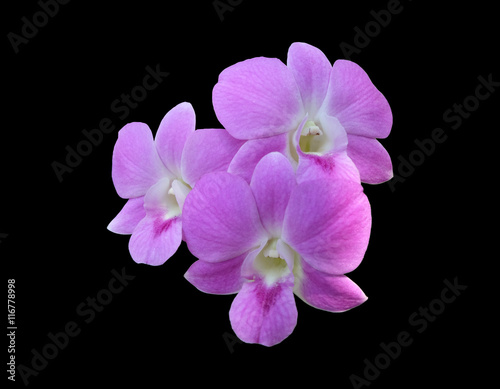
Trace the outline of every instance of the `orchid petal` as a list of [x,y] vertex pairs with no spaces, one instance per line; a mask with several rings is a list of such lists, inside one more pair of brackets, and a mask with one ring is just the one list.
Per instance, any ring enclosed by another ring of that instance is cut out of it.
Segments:
[[316,308],[332,312],[342,312],[353,308],[361,304],[367,300],[366,296],[360,288],[354,282],[344,275],[332,275],[321,272],[315,269],[305,261],[301,259],[299,265],[294,268],[295,280],[294,293],[308,304]]
[[328,92],[324,102],[326,111],[329,115],[337,117],[340,122],[348,134],[359,135],[374,138],[384,138],[388,136],[391,130],[392,124],[392,113],[389,105],[386,99],[380,91],[374,86],[366,72],[358,65],[353,62],[346,60],[337,60],[333,65]]
[[378,184],[390,180],[393,176],[392,162],[390,156],[383,146],[376,139],[353,135],[348,135],[349,143],[348,142],[347,154],[352,160],[358,169],[359,171],[361,181],[371,184]]
[[118,134],[118,139],[114,148],[112,162],[112,179],[118,195],[123,198],[135,198],[145,195],[149,188],[162,178],[172,176],[163,164],[159,156],[155,147],[151,131],[146,124],[133,122],[128,124],[121,129]]
[[144,207],[146,210],[146,216],[137,226],[134,230],[129,243],[129,248],[132,258],[138,263],[143,263],[156,266],[162,264],[176,252],[182,240],[182,224],[180,216],[181,211],[174,196],[168,193],[170,187],[170,180],[163,179],[149,189],[144,199]]
[[225,261],[214,263],[199,260],[193,263],[185,274],[185,278],[193,285],[202,292],[213,294],[231,294],[236,293],[241,289],[244,279],[241,275],[241,267],[247,253],[243,253],[242,255]]
[[304,113],[299,90],[292,73],[289,68],[279,60],[275,58],[258,57],[240,62],[227,68],[220,74],[219,79],[213,90],[213,103],[216,115],[220,122],[234,138],[245,140],[271,136],[287,132],[294,128]]
[[146,216],[146,212],[144,208],[144,196],[141,197],[129,199],[122,209],[110,223],[107,227],[109,231],[119,234],[130,235],[139,222]]
[[191,253],[200,259],[210,262],[218,262],[233,258],[259,245],[266,236],[266,232],[262,226],[254,197],[248,184],[240,177],[224,172],[215,172],[203,176],[188,195],[184,204],[183,215],[184,233],[186,242]]
[[360,184],[349,180],[337,179],[329,181],[319,180],[305,181],[298,185],[292,193],[285,213],[282,238],[288,244],[312,266],[318,270],[331,274],[343,274],[354,270],[362,260],[368,244],[371,225],[371,216],[369,203]]
[[157,215],[156,217],[150,216],[146,216],[138,225],[135,229],[129,242],[129,250],[131,255],[135,262],[142,263],[154,266],[162,265],[167,260],[176,252],[180,245],[182,240],[182,224],[180,216],[168,219],[164,219]]
[[238,140],[234,138],[224,129],[202,129],[196,131],[190,136],[186,142],[182,156],[182,176],[185,182],[192,186],[205,174],[216,171],[226,171],[231,161],[244,141]]
[[288,51],[287,64],[294,76],[300,91],[305,110],[313,120],[318,110],[322,104],[327,92],[332,66],[324,53],[315,47],[305,43],[299,42],[295,42],[290,47]]
[[285,212],[292,190],[296,186],[295,173],[292,166],[285,156],[276,152],[272,152],[261,159],[257,165],[253,174],[250,186],[254,195],[259,212],[262,224],[271,236],[280,236]]
[[301,183],[305,181],[318,180],[332,181],[341,180],[347,180],[360,183],[360,177],[359,172],[355,164],[348,156],[346,152],[324,155],[304,154],[299,157],[299,162],[296,174],[297,176],[297,183]]
[[184,102],[177,105],[173,108],[165,115],[160,124],[155,139],[155,144],[162,161],[169,170],[177,177],[181,177],[181,159],[185,143],[188,138],[195,130],[195,113],[191,103]]
[[246,141],[238,151],[229,165],[227,172],[240,176],[250,183],[252,175],[257,164],[264,156],[272,152],[279,152],[285,155],[289,154],[287,152],[288,138],[286,133],[274,136],[265,138]]
[[237,336],[245,342],[261,344],[265,346],[272,346],[281,342],[291,334],[296,325],[298,315],[293,292],[293,274],[289,274],[289,276],[271,285],[266,284],[262,279],[258,278],[244,283],[240,291],[233,301],[229,314],[232,327]]

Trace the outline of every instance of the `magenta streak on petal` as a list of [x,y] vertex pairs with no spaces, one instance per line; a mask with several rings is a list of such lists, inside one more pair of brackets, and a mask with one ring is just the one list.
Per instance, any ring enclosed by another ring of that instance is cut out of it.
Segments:
[[320,179],[330,181],[334,178],[336,171],[335,169],[336,165],[335,161],[332,155],[319,156],[311,154],[309,155],[303,154],[299,159],[299,163],[296,174],[297,174],[297,182],[299,183],[310,180]]
[[333,158],[330,158],[322,156],[313,155],[309,155],[308,157],[315,165],[323,170],[323,172],[327,173],[332,172],[335,166],[335,162],[334,162]]
[[139,263],[143,263],[155,266],[163,264],[168,259],[176,252],[182,240],[182,223],[180,217],[176,217],[166,220],[160,215],[147,215],[138,225],[135,229],[129,242],[129,247],[130,253],[135,262]]
[[291,273],[279,281],[268,285],[261,277],[255,277],[253,281],[248,281],[243,284],[240,291],[233,301],[229,314],[232,328],[240,339],[248,343],[258,343],[267,346],[275,345],[291,334],[297,322],[297,310],[293,293],[293,277]]
[[161,218],[155,218],[153,223],[153,227],[154,237],[155,239],[159,237],[162,234],[169,229],[173,221],[179,217],[173,217],[175,218],[170,218],[166,220],[162,220]]
[[282,284],[278,282],[273,285],[269,287],[260,279],[257,281],[258,285],[255,290],[257,300],[259,301],[262,307],[264,316],[267,315],[270,309],[276,301],[277,297],[280,293],[282,288]]

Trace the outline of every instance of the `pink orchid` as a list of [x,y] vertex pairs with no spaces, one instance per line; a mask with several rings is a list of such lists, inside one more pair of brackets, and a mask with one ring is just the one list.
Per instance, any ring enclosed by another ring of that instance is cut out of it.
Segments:
[[282,341],[292,333],[297,321],[297,311],[294,294],[312,306],[326,311],[339,312],[353,308],[364,302],[367,298],[360,288],[344,274],[352,271],[359,265],[367,248],[371,225],[370,206],[360,183],[336,176],[329,180],[308,180],[297,184],[295,171],[288,159],[280,153],[272,152],[258,162],[249,183],[241,177],[227,172],[210,173],[201,178],[186,199],[183,212],[184,237],[189,249],[199,259],[188,269],[185,278],[201,291],[214,294],[237,294],[232,304],[229,314],[232,327],[238,337],[245,342],[272,346]]
[[152,265],[161,265],[176,252],[182,240],[182,211],[187,194],[202,175],[213,171],[226,170],[231,160],[242,143],[229,135],[224,129],[211,129],[195,130],[195,113],[190,103],[181,103],[170,110],[162,120],[154,140],[149,127],[143,123],[129,123],[120,130],[113,152],[112,177],[115,188],[119,196],[128,200],[123,208],[107,227],[110,231],[120,234],[131,234],[129,249],[132,257],[136,262]]
[[387,181],[393,176],[390,156],[376,138],[384,138],[389,135],[392,125],[392,113],[387,100],[373,84],[364,70],[356,64],[347,60],[337,60],[332,66],[322,51],[308,44],[296,42],[290,46],[286,65],[278,59],[262,57],[249,59],[228,67],[220,74],[219,79],[213,90],[213,105],[219,121],[233,137],[247,141],[238,152],[229,167],[229,172],[240,175],[248,181],[256,164],[263,156],[272,151],[279,151],[300,167],[305,164],[309,173],[328,171],[336,166],[339,174],[373,184]]

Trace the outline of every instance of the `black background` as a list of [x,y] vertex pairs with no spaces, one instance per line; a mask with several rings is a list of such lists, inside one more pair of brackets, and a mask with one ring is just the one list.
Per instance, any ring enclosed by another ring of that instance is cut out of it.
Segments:
[[[437,9],[436,4],[401,0],[402,10],[351,59],[362,66],[390,103],[394,117],[392,133],[382,142],[391,155],[397,175],[400,155],[406,158],[416,148],[414,140],[429,138],[434,128],[441,127],[449,137],[392,192],[387,184],[364,186],[373,210],[372,236],[364,261],[350,276],[369,296],[368,302],[346,313],[334,314],[315,310],[297,299],[299,317],[296,329],[284,342],[271,348],[231,342],[234,336],[227,316],[233,296],[213,296],[199,292],[182,277],[194,259],[183,244],[177,254],[160,267],[135,264],[128,253],[128,237],[113,234],[105,228],[126,202],[116,195],[111,179],[111,156],[119,127],[133,120],[147,123],[154,132],[166,112],[181,101],[191,101],[197,114],[197,128],[220,127],[211,106],[211,93],[220,72],[235,62],[257,56],[277,57],[284,61],[290,43],[300,40],[319,47],[332,62],[344,56],[340,43],[354,44],[355,27],[362,29],[374,18],[369,12],[388,8],[386,1],[333,4],[311,0],[304,3],[245,1],[224,13],[222,21],[211,2],[69,2],[15,53],[6,35],[10,32],[20,34],[23,15],[30,19],[41,7],[34,1],[18,2],[3,13],[4,121],[1,141],[2,177],[0,233],[7,234],[0,242],[0,257],[7,266],[6,277],[16,279],[16,362],[31,367],[32,349],[40,351],[49,341],[47,334],[62,331],[67,323],[74,320],[81,331],[37,376],[29,377],[30,387],[67,387],[140,383],[142,387],[173,386],[202,384],[233,388],[243,384],[289,384],[304,378],[306,385],[351,388],[351,373],[362,377],[366,359],[373,361],[381,353],[380,342],[393,342],[402,331],[408,331],[414,341],[371,383],[370,388],[462,387],[467,379],[480,386],[491,378],[484,364],[494,336],[490,285],[484,279],[498,256],[485,248],[496,226],[483,231],[485,223],[495,220],[492,205],[496,191],[487,160],[498,124],[498,93],[494,93],[454,130],[442,118],[444,112],[473,94],[481,76],[500,80],[500,70],[494,56],[498,46],[495,11],[484,4],[452,2]],[[96,128],[102,118],[110,118],[117,127],[60,183],[51,166],[54,160],[64,163],[66,145],[74,147],[84,138],[81,130]],[[122,121],[110,108],[111,102],[141,83],[147,66],[157,66],[170,74]],[[440,296],[445,280],[455,279],[468,288],[419,334],[409,322],[409,316]],[[75,311],[78,305],[107,287],[113,269],[122,271],[136,278],[88,323]],[[17,372],[16,385],[23,386]]]

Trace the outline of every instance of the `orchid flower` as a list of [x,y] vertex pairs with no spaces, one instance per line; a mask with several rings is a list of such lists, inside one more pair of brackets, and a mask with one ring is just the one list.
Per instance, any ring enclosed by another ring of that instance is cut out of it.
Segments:
[[352,179],[373,184],[389,180],[393,176],[390,156],[376,138],[384,138],[389,135],[392,125],[392,114],[388,102],[361,67],[349,60],[337,60],[332,66],[322,51],[308,44],[297,42],[290,46],[286,65],[277,58],[257,57],[237,63],[227,68],[220,74],[219,79],[213,90],[213,104],[217,118],[232,136],[246,141],[229,166],[229,172],[239,175],[249,181],[254,167],[263,156],[272,151],[277,151],[283,154],[301,170],[306,170],[301,164],[305,164],[310,172],[334,171]]
[[162,120],[154,140],[150,128],[145,124],[136,122],[125,125],[119,132],[112,159],[112,177],[115,188],[119,196],[129,200],[108,226],[109,231],[119,234],[131,234],[129,245],[130,253],[135,262],[153,265],[161,265],[176,252],[182,240],[182,210],[187,195],[201,176],[212,171],[226,170],[232,158],[243,142],[235,139],[222,129],[211,129],[195,130],[195,113],[191,104],[184,102],[171,109]]
[[185,240],[191,253],[199,259],[185,273],[186,279],[201,291],[214,294],[237,294],[232,303],[229,314],[232,327],[238,337],[245,342],[272,346],[282,341],[291,334],[296,324],[298,315],[294,294],[315,308],[333,312],[345,311],[363,303],[367,298],[360,288],[344,274],[352,271],[359,265],[367,248],[371,225],[370,206],[360,183],[340,177],[327,181],[315,179],[297,183],[296,174],[289,160],[279,152],[272,152],[258,161],[249,183],[242,177],[226,172],[215,172],[203,176],[186,198],[183,211],[183,225]]

